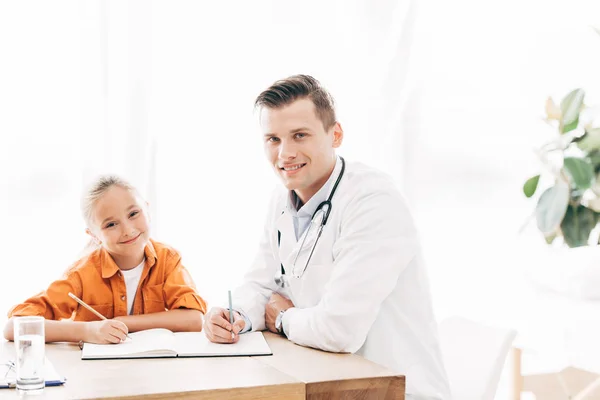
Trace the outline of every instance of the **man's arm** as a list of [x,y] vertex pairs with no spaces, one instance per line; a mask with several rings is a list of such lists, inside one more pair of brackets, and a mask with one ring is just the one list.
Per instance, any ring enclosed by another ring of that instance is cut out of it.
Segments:
[[298,344],[334,352],[355,352],[362,346],[383,302],[393,290],[402,272],[415,256],[418,250],[418,242],[415,229],[403,199],[396,191],[380,191],[373,193],[366,193],[356,198],[346,211],[341,227],[342,235],[334,245],[333,251],[335,260],[332,274],[325,288],[325,294],[316,306],[304,309],[290,308],[283,316],[284,331],[290,340]]
[[250,327],[245,323],[245,330],[251,329],[254,331],[260,331],[265,329],[265,307],[273,292],[279,291],[279,287],[275,284],[274,279],[280,266],[273,253],[274,250],[271,245],[273,237],[275,237],[274,226],[275,225],[274,216],[278,216],[278,212],[273,212],[277,206],[277,195],[276,193],[270,203],[262,238],[260,242],[258,254],[257,254],[250,270],[245,274],[242,285],[234,290],[233,295],[233,305],[235,310],[239,311],[243,318],[250,322]]

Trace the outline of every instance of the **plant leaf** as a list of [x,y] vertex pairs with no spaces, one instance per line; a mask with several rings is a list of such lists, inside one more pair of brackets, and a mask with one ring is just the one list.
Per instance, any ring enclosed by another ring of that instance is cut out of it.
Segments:
[[536,175],[536,176],[529,178],[525,183],[523,187],[523,191],[526,197],[529,198],[534,194],[537,188],[539,182],[540,176],[541,175]]
[[548,189],[540,196],[536,208],[536,218],[538,229],[545,234],[550,234],[559,226],[565,214],[569,201],[570,190],[568,184],[561,180],[557,180],[554,186]]
[[594,179],[594,170],[590,162],[584,159],[571,157],[564,158],[564,169],[571,178],[576,190],[585,190],[591,187]]
[[561,124],[560,127],[562,135],[563,134],[570,132],[576,129],[578,125],[579,121],[579,118],[577,118],[577,119],[570,123],[565,125]]
[[591,152],[595,150],[600,150],[600,128],[593,128],[588,130],[587,130],[585,134],[581,139],[577,141],[577,146],[582,150],[587,152]]
[[547,244],[552,244],[554,240],[555,240],[558,235],[556,231],[553,232],[549,234],[545,235],[544,236],[545,240]]
[[569,205],[561,223],[561,228],[565,242],[570,247],[577,247],[587,245],[591,232],[596,225],[597,221],[596,213],[590,209],[580,205],[575,206]]
[[[562,127],[561,132],[564,133],[570,131],[565,129],[571,127],[572,127],[574,122],[578,120],[580,112],[583,106],[583,102],[585,94],[584,89],[575,89],[565,96],[561,102],[560,106],[561,110],[562,117],[561,124]],[[569,129],[571,130],[575,128]]]
[[[591,163],[594,167],[595,172],[598,174],[600,171],[600,151],[596,150],[594,150],[588,154],[588,158],[589,158]],[[597,180],[600,184],[600,177],[597,177]]]

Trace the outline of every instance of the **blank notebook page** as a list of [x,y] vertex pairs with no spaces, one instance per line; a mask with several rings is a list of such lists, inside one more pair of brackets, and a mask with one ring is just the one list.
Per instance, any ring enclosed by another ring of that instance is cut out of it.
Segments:
[[207,356],[239,356],[262,355],[272,355],[272,353],[262,333],[263,332],[250,332],[241,334],[238,342],[234,344],[221,344],[213,343],[208,340],[203,332],[181,332],[175,334],[176,338],[176,342],[175,347],[180,357]]
[[129,334],[130,338],[119,344],[97,344],[85,343],[82,354],[82,358],[114,358],[131,356],[136,355],[159,355],[166,356],[168,355],[175,356],[175,340],[174,335],[171,331],[164,329],[152,329]]

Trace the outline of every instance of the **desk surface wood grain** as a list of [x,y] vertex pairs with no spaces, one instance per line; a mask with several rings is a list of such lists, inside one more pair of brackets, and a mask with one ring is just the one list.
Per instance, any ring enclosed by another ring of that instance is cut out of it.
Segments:
[[[251,357],[180,358],[124,360],[81,360],[81,351],[77,345],[64,343],[46,345],[46,355],[60,373],[67,377],[67,383],[61,387],[47,387],[38,399],[172,399],[230,399],[234,400],[257,399],[309,399],[313,400],[374,398],[383,399],[404,399],[404,377],[356,355],[328,353],[299,346],[280,336],[265,332],[265,336],[273,352],[273,356]],[[14,343],[0,341],[0,360],[14,357]],[[18,393],[13,389],[0,389],[0,399],[18,399]]]
[[342,399],[346,398],[353,399],[367,398],[388,399],[404,399],[405,383],[405,377],[398,374],[384,367],[353,354],[339,354],[326,352],[295,345],[285,338],[265,331],[265,336],[273,352],[273,356],[269,357],[255,358],[260,362],[269,365],[306,384],[306,394],[308,399]]
[[[80,360],[81,352],[78,346],[73,344],[46,344],[46,355],[52,362],[59,373],[67,377],[65,386],[45,388],[43,395],[34,397],[38,399],[129,399],[137,398],[160,399],[178,398],[211,399],[233,399],[237,400],[261,398],[268,399],[305,399],[304,384],[254,358],[246,357],[218,358],[179,358],[116,360]],[[17,390],[1,389],[0,398],[5,399],[18,398]],[[2,355],[14,356],[13,343],[3,342]]]

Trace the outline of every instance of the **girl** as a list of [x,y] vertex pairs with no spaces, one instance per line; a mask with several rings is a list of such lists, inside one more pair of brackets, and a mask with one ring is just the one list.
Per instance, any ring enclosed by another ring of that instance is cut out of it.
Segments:
[[[89,254],[75,263],[60,280],[55,281],[43,292],[12,308],[8,314],[9,320],[4,329],[4,335],[7,340],[13,340],[13,316],[44,316],[46,342],[62,341],[100,343],[118,343],[125,339],[127,333],[152,328],[166,328],[173,331],[201,331],[203,315],[206,311],[206,303],[197,293],[192,278],[182,264],[180,254],[170,247],[149,238],[149,221],[146,204],[131,185],[116,176],[103,176],[93,185],[82,200],[82,209],[92,247]],[[109,319],[101,320],[68,296],[69,291]]]

